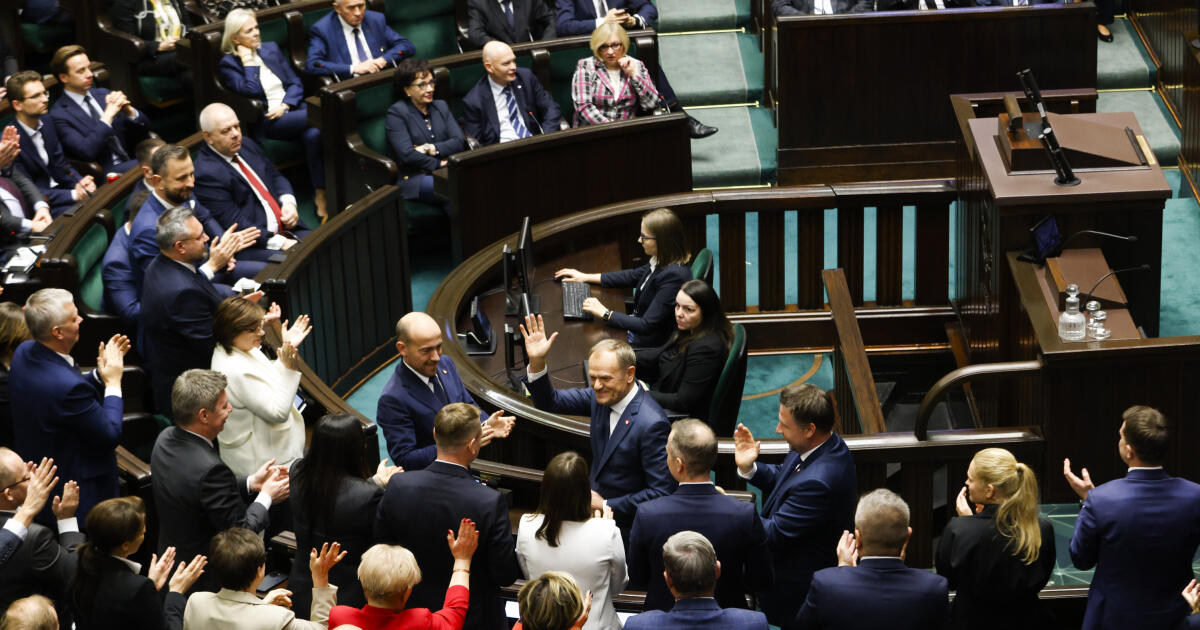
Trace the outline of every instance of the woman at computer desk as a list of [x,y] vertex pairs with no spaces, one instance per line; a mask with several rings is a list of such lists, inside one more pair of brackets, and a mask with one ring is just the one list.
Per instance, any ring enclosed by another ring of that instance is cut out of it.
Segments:
[[587,298],[583,304],[583,310],[613,327],[628,331],[628,342],[636,348],[657,348],[665,344],[676,328],[673,314],[676,295],[684,282],[691,279],[691,270],[686,266],[690,260],[682,223],[670,209],[655,209],[642,217],[638,240],[649,259],[649,263],[633,269],[602,273],[587,273],[571,268],[559,269],[555,274],[556,279],[594,284],[599,284],[603,287],[634,287],[634,304],[630,314],[614,312],[595,298]]
[[433,171],[447,165],[448,156],[468,149],[466,139],[445,101],[434,99],[435,81],[430,64],[424,59],[408,58],[399,63],[395,72],[395,86],[405,95],[387,110],[386,130],[389,147],[399,164],[399,185],[405,199],[415,200],[445,208],[445,204],[433,194]]
[[664,408],[685,413],[690,417],[707,420],[712,395],[728,354],[728,349],[733,337],[733,329],[724,312],[715,291],[703,280],[693,279],[684,283],[676,295],[674,310],[676,329],[665,345],[658,348],[637,350],[636,373],[644,384],[649,383],[649,395]]

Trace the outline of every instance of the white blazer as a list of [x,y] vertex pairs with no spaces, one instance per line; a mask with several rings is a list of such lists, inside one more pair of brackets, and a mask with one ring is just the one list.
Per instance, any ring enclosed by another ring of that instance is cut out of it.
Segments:
[[567,572],[575,578],[582,593],[592,590],[593,600],[591,613],[582,630],[619,630],[622,626],[612,603],[613,596],[623,590],[628,580],[624,548],[620,532],[612,519],[592,518],[584,522],[563,521],[556,547],[550,547],[546,541],[535,537],[536,532],[543,522],[543,516],[539,514],[527,514],[520,520],[516,546],[519,564],[526,577],[531,580],[550,570]]
[[233,347],[232,352],[227,352],[218,344],[214,350],[211,368],[225,375],[228,380],[226,394],[233,409],[218,437],[221,458],[237,476],[247,476],[253,473],[264,463],[273,458],[278,465],[287,465],[304,454],[305,430],[303,418],[293,405],[301,376],[300,372],[288,369],[277,360],[269,360],[258,347],[248,353]]

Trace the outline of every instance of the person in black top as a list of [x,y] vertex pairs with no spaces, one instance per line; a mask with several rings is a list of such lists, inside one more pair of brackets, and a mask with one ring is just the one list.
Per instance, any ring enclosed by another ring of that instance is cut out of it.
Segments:
[[32,338],[24,319],[24,312],[20,305],[4,301],[0,306],[0,447],[12,448],[14,444],[12,416],[8,382],[12,359],[15,349],[23,342]]
[[664,409],[686,413],[690,417],[707,420],[713,391],[727,358],[729,344],[733,337],[733,329],[725,315],[715,291],[703,280],[694,279],[684,283],[676,295],[674,308],[676,329],[664,346],[637,351],[637,372],[649,385],[649,393]]
[[988,448],[977,453],[969,465],[965,487],[957,496],[956,507],[959,515],[946,526],[938,546],[935,562],[937,572],[948,579],[950,589],[958,591],[951,607],[951,629],[1021,628],[1027,630],[1053,627],[1052,621],[1038,599],[1038,594],[1048,581],[1055,563],[1055,547],[1052,526],[1048,520],[1038,515],[1038,485],[1032,470],[1003,448]]
[[604,287],[634,287],[634,305],[630,314],[618,313],[608,308],[595,298],[588,298],[583,305],[583,311],[606,321],[610,326],[628,331],[628,341],[635,349],[661,347],[675,330],[672,314],[675,297],[681,285],[692,277],[691,271],[687,266],[691,259],[681,221],[670,209],[660,208],[643,215],[638,239],[645,253],[650,259],[649,263],[633,269],[603,273],[587,273],[571,268],[561,269],[555,272],[555,279],[598,284]]

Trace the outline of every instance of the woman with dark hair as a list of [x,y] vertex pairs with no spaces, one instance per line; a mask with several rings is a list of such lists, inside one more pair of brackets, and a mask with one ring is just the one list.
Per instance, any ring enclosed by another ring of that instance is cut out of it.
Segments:
[[[374,477],[365,480],[363,456],[365,446],[362,427],[356,415],[332,414],[322,418],[313,430],[310,447],[304,458],[295,462],[290,469],[291,489],[290,501],[297,546],[300,550],[319,548],[326,543],[339,542],[347,556],[330,571],[329,582],[338,587],[337,601],[346,606],[361,607],[367,603],[356,575],[361,556],[374,543],[372,530],[378,505],[388,480],[402,468],[381,462]],[[310,610],[311,576],[301,562],[295,562],[289,579],[290,589],[294,594],[292,609],[302,616]]]
[[637,351],[637,375],[647,384],[650,396],[664,408],[684,412],[690,417],[707,420],[712,394],[724,365],[733,336],[733,329],[725,314],[715,291],[704,280],[690,280],[684,283],[676,295],[674,312],[676,329],[666,344],[658,348]]
[[577,452],[564,452],[554,457],[547,466],[542,483],[539,505],[536,512],[522,517],[519,527],[516,548],[519,562],[526,577],[533,578],[551,570],[562,571],[571,575],[584,591],[591,591],[593,598],[592,613],[584,626],[585,630],[618,630],[621,626],[612,603],[613,596],[624,588],[627,578],[623,541],[609,508],[605,507],[603,513],[592,513],[590,507],[591,497],[588,464]]
[[408,58],[399,63],[394,74],[396,89],[406,95],[387,109],[386,128],[389,147],[399,166],[399,185],[405,199],[417,200],[441,207],[445,205],[433,193],[433,171],[446,165],[448,156],[468,149],[466,139],[445,101],[434,99],[435,81],[430,64],[424,59]]
[[0,306],[0,446],[12,448],[14,444],[13,427],[8,383],[12,357],[18,345],[32,337],[26,325],[22,306],[9,302],[2,302]]
[[[164,629],[179,630],[182,626],[187,591],[204,571],[206,557],[197,555],[190,564],[181,564],[171,577],[170,571],[174,563],[175,549],[169,546],[161,559],[153,555],[146,577],[140,575],[141,566],[127,559],[140,548],[145,536],[145,505],[139,497],[129,496],[106,500],[96,505],[87,513],[86,524],[89,540],[78,549],[76,571],[69,584],[69,600],[76,627],[82,630],[97,628],[119,628],[123,630]],[[168,593],[162,592],[170,576]]]
[[656,348],[664,344],[675,328],[671,316],[673,303],[680,286],[692,276],[688,265],[691,259],[682,223],[672,210],[661,208],[647,212],[642,218],[638,240],[649,259],[648,263],[637,268],[605,273],[587,273],[566,267],[555,272],[555,277],[564,281],[583,282],[609,287],[634,287],[634,306],[631,314],[618,313],[608,308],[595,298],[588,298],[583,305],[583,311],[607,322],[609,326],[629,331],[628,342],[636,348]]

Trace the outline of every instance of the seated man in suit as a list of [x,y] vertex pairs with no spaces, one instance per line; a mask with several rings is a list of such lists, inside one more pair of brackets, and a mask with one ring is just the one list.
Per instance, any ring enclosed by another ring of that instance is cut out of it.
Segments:
[[[153,179],[152,158],[159,148],[167,144],[163,139],[157,136],[153,136],[139,142],[134,150],[142,176],[134,186],[131,192],[130,203],[134,195],[143,191],[149,193],[154,187]],[[133,211],[135,208],[129,206],[127,201],[127,210]],[[136,208],[140,208],[141,204],[137,204]]]
[[22,543],[2,565],[0,572],[0,609],[4,609],[17,599],[39,593],[63,603],[62,612],[66,613],[65,596],[69,581],[74,573],[76,559],[73,548],[84,541],[84,536],[79,533],[75,513],[78,497],[75,485],[69,482],[65,485],[61,499],[56,497],[53,504],[59,532],[57,538],[51,529],[30,521],[42,510],[58,481],[53,461],[45,460],[35,467],[7,448],[0,448],[0,484],[6,486],[0,493],[0,521],[4,530],[22,539]]
[[[393,463],[409,471],[424,469],[434,460],[436,449],[433,432],[435,415],[447,404],[463,402],[479,408],[459,378],[453,359],[442,354],[443,335],[435,320],[422,312],[414,311],[402,317],[396,324],[396,347],[401,359],[378,401],[376,422],[383,434],[389,455]],[[499,411],[485,419],[480,409],[478,413],[483,422],[482,445],[487,445],[492,439],[508,437],[516,419]]]
[[447,531],[456,531],[463,518],[473,521],[478,531],[478,545],[470,571],[470,601],[462,630],[506,630],[508,626],[499,589],[514,582],[520,575],[506,499],[499,492],[477,482],[468,468],[478,456],[483,435],[476,406],[465,403],[453,403],[443,408],[435,418],[436,460],[423,470],[406,472],[392,477],[379,504],[374,533],[377,543],[403,546],[412,551],[423,574],[421,581],[413,588],[407,603],[407,609],[441,610],[452,573],[446,545]]
[[10,125],[5,127],[0,135],[0,210],[0,242],[8,242],[15,241],[19,235],[43,232],[53,220],[46,198],[32,181],[20,169],[14,168],[14,162],[20,151],[20,139],[16,127]]
[[860,498],[855,516],[855,533],[844,532],[837,546],[838,566],[820,570],[814,574],[806,599],[792,627],[799,630],[870,628],[888,628],[898,630],[933,630],[946,627],[948,608],[948,583],[944,577],[925,570],[906,567],[902,558],[912,531],[909,522],[909,508],[902,498],[882,487]]
[[200,223],[186,206],[179,206],[167,211],[157,221],[157,237],[161,253],[147,267],[141,300],[141,351],[147,360],[156,409],[165,414],[171,410],[171,389],[178,375],[192,368],[208,368],[214,347],[213,320],[217,306],[227,295],[212,285],[211,278],[227,265],[237,244],[229,230],[207,250],[208,237]]
[[588,376],[592,387],[561,390],[554,388],[547,377],[546,357],[557,334],[547,335],[541,315],[527,317],[521,328],[528,359],[528,387],[534,403],[540,409],[558,413],[590,416],[592,510],[610,507],[628,547],[630,529],[640,503],[672,493],[677,485],[667,469],[665,448],[670,426],[663,410],[635,381],[635,353],[627,342],[612,339],[601,340],[591,348],[588,358]]
[[65,89],[51,109],[51,116],[66,155],[72,159],[99,163],[106,172],[123,173],[137,166],[131,149],[149,134],[149,119],[131,105],[129,100],[122,92],[93,87],[93,74],[90,60],[84,48],[78,45],[68,45],[57,50],[51,60],[51,68]]
[[[560,37],[571,35],[589,35],[603,23],[616,23],[628,30],[651,28],[656,28],[658,12],[651,0],[556,0],[557,30]],[[662,103],[672,111],[685,113],[660,65],[653,82],[662,99]],[[690,136],[694,139],[704,138],[717,133],[718,129],[704,124],[689,115]]]
[[120,317],[122,321],[135,335],[139,324],[141,307],[138,283],[131,252],[130,233],[132,222],[150,192],[144,189],[131,195],[127,202],[127,221],[116,229],[103,258],[101,272],[103,286],[102,307],[105,312]]
[[498,41],[508,44],[522,43],[534,40],[547,40],[556,38],[555,21],[550,8],[541,0],[467,0],[468,29],[467,42],[471,48],[478,49],[483,47],[490,41]]
[[199,121],[205,141],[195,160],[195,198],[208,209],[218,224],[225,228],[235,225],[258,228],[259,236],[254,245],[240,253],[241,259],[266,261],[274,251],[287,250],[311,231],[299,219],[296,200],[290,183],[273,165],[259,146],[250,138],[243,138],[238,117],[230,107],[222,103],[212,103],[202,110]]
[[[80,487],[80,517],[85,518],[92,505],[118,495],[118,480],[115,453],[122,433],[124,405],[121,386],[124,354],[130,349],[129,339],[116,334],[100,348],[95,369],[82,375],[70,354],[79,338],[80,318],[71,293],[62,289],[52,288],[38,290],[25,301],[24,314],[32,339],[21,344],[13,355],[9,380],[16,446],[22,454],[33,459],[52,458],[58,462],[64,478],[77,481]],[[49,514],[43,514],[43,524],[49,521]]]
[[1119,432],[1118,453],[1129,469],[1125,477],[1095,487],[1085,467],[1080,478],[1071,471],[1069,460],[1064,460],[1064,476],[1083,501],[1069,547],[1072,563],[1081,570],[1096,568],[1089,590],[1082,628],[1086,630],[1135,627],[1150,630],[1176,628],[1190,611],[1179,593],[1193,577],[1191,563],[1200,542],[1200,484],[1168,475],[1162,467],[1170,446],[1167,417],[1154,408],[1137,405],[1125,410]]
[[772,0],[772,6],[776,16],[797,15],[820,15],[870,12],[874,10],[873,0]]
[[339,81],[365,74],[375,73],[387,67],[394,67],[401,59],[415,56],[416,50],[412,43],[388,27],[384,14],[366,10],[366,0],[333,0],[333,12],[317,21],[310,30],[306,69],[311,75],[328,75]]
[[13,75],[6,81],[6,95],[14,111],[19,135],[20,152],[17,158],[17,165],[37,186],[48,199],[53,216],[58,216],[77,202],[88,198],[97,188],[91,176],[79,176],[67,161],[53,123],[43,119],[49,112],[49,95],[45,88],[40,73],[26,69]]
[[530,70],[517,67],[515,56],[510,46],[500,41],[492,41],[483,46],[482,57],[486,75],[463,97],[463,128],[485,146],[559,130],[562,116],[557,105]]
[[[287,469],[268,460],[250,477],[239,478],[221,461],[216,449],[216,440],[231,410],[225,390],[226,378],[216,371],[196,369],[181,373],[171,392],[171,412],[174,425],[159,433],[152,451],[151,464],[154,474],[153,492],[159,521],[158,555],[162,555],[168,547],[175,547],[178,562],[190,562],[197,555],[205,554],[214,535],[231,527],[241,527],[256,532],[266,531],[270,506],[288,498],[290,485]],[[214,571],[205,571],[192,590],[216,591],[219,583]],[[209,555],[210,569],[214,558]]]
[[665,582],[675,600],[674,605],[669,611],[651,610],[631,617],[625,621],[625,630],[680,630],[689,629],[738,630],[768,630],[766,616],[760,612],[735,608],[723,609],[714,596],[722,569],[722,565],[712,545],[701,533],[685,530],[670,536],[662,547],[662,563],[665,568]]
[[781,465],[756,464],[759,447],[749,429],[739,423],[734,435],[736,464],[740,475],[763,492],[762,516],[769,547],[775,563],[775,580],[772,589],[759,594],[760,604],[772,624],[782,626],[792,621],[804,600],[814,571],[836,565],[836,546],[842,532],[851,528],[856,501],[856,471],[852,455],[842,438],[833,432],[834,412],[829,394],[810,384],[792,384],[780,392],[779,420],[775,431],[788,443],[790,450]]
[[672,425],[666,446],[668,467],[672,476],[680,484],[674,494],[642,503],[633,522],[627,557],[631,588],[646,590],[645,609],[670,611],[675,601],[663,578],[662,545],[674,534],[687,528],[704,536],[713,546],[724,569],[716,584],[715,598],[722,608],[747,608],[746,594],[770,590],[773,573],[765,533],[753,502],[740,501],[717,490],[710,478],[710,471],[717,460],[717,439],[711,428],[702,421],[690,418],[677,421]]

